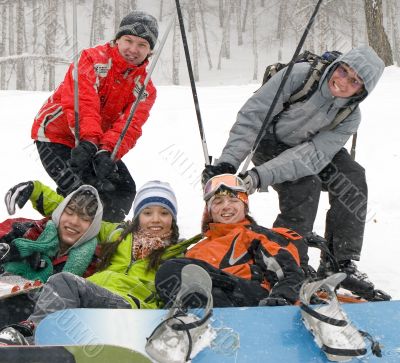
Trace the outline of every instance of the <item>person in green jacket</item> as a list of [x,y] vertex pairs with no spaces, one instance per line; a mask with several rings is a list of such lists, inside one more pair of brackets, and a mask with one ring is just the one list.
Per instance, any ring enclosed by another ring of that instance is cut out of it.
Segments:
[[[177,216],[177,202],[174,192],[168,183],[157,181],[152,181],[147,183],[137,192],[133,207],[134,213],[132,222],[120,224],[103,222],[98,236],[100,243],[104,243],[99,271],[87,279],[63,272],[52,276],[44,286],[37,301],[34,311],[27,320],[17,324],[12,324],[0,332],[0,344],[28,344],[26,337],[31,337],[36,326],[44,317],[53,312],[68,308],[153,308],[162,307],[161,302],[157,295],[154,282],[156,271],[161,262],[170,258],[182,256],[187,247],[199,240],[200,235],[186,241],[178,242],[179,232],[176,220]],[[35,186],[30,198],[35,206],[36,197],[46,195],[46,198],[39,198],[43,201],[42,210],[51,211],[51,206],[57,204],[57,194],[35,181]]]
[[[18,275],[30,280],[39,280],[45,283],[51,275],[63,271],[69,272],[80,276],[84,275],[92,261],[97,244],[97,236],[100,229],[103,212],[103,208],[97,190],[89,185],[82,185],[76,190],[69,194],[54,210],[51,214],[51,218],[46,218],[38,221],[29,219],[9,219],[0,225],[10,226],[11,231],[0,238],[0,269],[8,275]],[[8,212],[13,213],[15,209],[10,208]]]

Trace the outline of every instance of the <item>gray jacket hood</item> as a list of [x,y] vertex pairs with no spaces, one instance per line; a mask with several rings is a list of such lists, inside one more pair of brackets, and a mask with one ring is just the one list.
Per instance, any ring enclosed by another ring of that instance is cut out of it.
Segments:
[[337,67],[339,62],[343,62],[350,66],[359,76],[363,80],[367,94],[362,97],[363,100],[368,94],[370,94],[375,87],[383,73],[385,66],[382,60],[370,46],[362,46],[353,49],[341,56],[328,67],[323,78],[329,78],[332,73]]
[[81,237],[71,248],[74,248],[79,246],[97,236],[100,230],[103,213],[103,207],[99,195],[97,191],[93,186],[87,185],[82,185],[76,190],[65,197],[65,198],[52,213],[52,220],[58,229],[61,215],[71,199],[78,191],[87,190],[94,194],[98,202],[98,206],[93,220],[91,224],[88,229]]

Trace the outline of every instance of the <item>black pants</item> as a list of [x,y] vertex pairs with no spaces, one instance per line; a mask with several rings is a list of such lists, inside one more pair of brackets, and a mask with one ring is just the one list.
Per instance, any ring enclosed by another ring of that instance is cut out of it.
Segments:
[[[209,274],[212,280],[212,292],[214,307],[231,307],[254,306],[258,306],[259,301],[269,296],[268,290],[261,287],[259,282],[240,278],[222,271],[201,260],[186,258],[166,260],[160,267],[157,272],[155,281],[157,292],[160,297],[167,307],[171,305],[181,285],[181,272],[184,266],[191,264],[195,264],[205,269]],[[187,304],[193,307],[200,307],[196,303],[196,299],[200,302],[203,297],[196,296]]]
[[[301,235],[305,235],[313,230],[313,226],[317,211],[321,191],[328,191],[330,207],[327,213],[326,218],[325,237],[333,254],[339,261],[348,259],[359,260],[362,247],[367,208],[367,199],[368,191],[364,168],[352,159],[346,149],[342,148],[335,156],[330,163],[317,175],[306,176],[297,180],[274,185],[273,188],[277,191],[279,198],[280,213],[274,223],[274,227],[286,227],[294,230]],[[262,141],[254,156],[253,161],[255,165],[259,165],[274,158],[289,147],[276,141],[273,135],[268,134]]]
[[[69,166],[68,162],[70,158],[71,149],[67,146],[61,144],[35,141],[40,157],[41,161],[46,171],[49,175],[57,184],[57,192],[62,195],[66,196],[82,184],[89,184],[93,185],[96,178],[93,170],[89,170],[81,176],[76,174]],[[125,164],[120,160],[116,162],[117,170],[110,179],[116,190],[112,192],[104,192],[99,189],[99,194],[104,206],[103,220],[111,222],[118,222],[123,221],[130,210],[136,193],[136,188],[135,183]]]

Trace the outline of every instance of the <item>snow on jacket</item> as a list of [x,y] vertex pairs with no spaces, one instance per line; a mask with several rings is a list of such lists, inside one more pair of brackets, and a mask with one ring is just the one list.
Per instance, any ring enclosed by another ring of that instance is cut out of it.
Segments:
[[303,271],[300,267],[300,257],[296,247],[292,241],[302,239],[298,234],[285,228],[268,229],[246,221],[234,224],[210,223],[209,228],[205,233],[205,238],[186,252],[185,257],[202,260],[225,272],[245,279],[258,281],[262,287],[270,291],[270,296],[283,297],[293,303],[298,299],[298,292],[304,277]]
[[[301,63],[295,64],[274,110],[272,117],[280,113],[276,128],[279,139],[291,147],[275,158],[256,167],[261,183],[261,191],[267,191],[268,186],[286,181],[293,181],[305,176],[318,174],[332,159],[336,154],[346,143],[351,135],[357,131],[361,119],[361,115],[358,104],[369,95],[376,85],[384,70],[384,63],[371,48],[365,46],[356,48],[341,56],[328,67],[321,78],[317,89],[308,100],[292,104],[288,109],[282,112],[284,105],[297,88],[301,87],[311,66],[307,63]],[[248,156],[274,97],[280,85],[285,71],[280,71],[266,83],[247,101],[238,114],[237,119],[230,132],[228,141],[218,162],[227,162],[238,168],[243,160]],[[361,95],[348,98],[332,97],[327,84],[331,75],[340,62],[344,62],[354,69],[364,82],[366,91]],[[332,129],[328,129],[338,112],[349,104],[356,109],[343,121]]]
[[[147,74],[146,69],[148,61],[138,66],[126,62],[120,54],[116,45],[112,42],[83,50],[80,57],[78,67],[80,139],[90,141],[97,145],[99,149],[103,149],[112,152],[124,127],[132,105],[135,100]],[[75,147],[74,127],[75,123],[74,112],[74,95],[73,64],[71,64],[63,81],[45,103],[36,116],[32,129],[31,135],[34,140],[63,144],[71,148]],[[156,97],[156,90],[151,81],[147,85],[145,92],[116,156],[118,160],[133,147],[142,133],[142,127],[148,118]]]
[[[161,307],[155,287],[155,269],[147,271],[149,260],[148,258],[136,260],[132,259],[132,250],[133,234],[128,234],[121,242],[112,257],[110,265],[104,270],[96,273],[89,277],[88,280],[107,289],[112,292],[119,295],[131,304],[132,308],[156,308]],[[50,214],[64,198],[51,189],[38,181],[34,181],[34,189],[30,197],[33,207],[45,216]],[[116,241],[122,231],[120,223],[112,223],[103,221],[98,235],[99,243],[110,243]],[[163,260],[171,258],[175,258],[182,257],[184,252],[191,244],[196,243],[200,238],[200,234],[186,241],[167,247],[162,257]]]
[[[88,185],[83,185],[77,189],[74,193],[69,194],[53,211],[51,220],[33,221],[33,225],[37,231],[41,226],[40,235],[36,234],[34,238],[31,237],[32,233],[29,229],[22,237],[15,238],[11,243],[17,248],[22,258],[27,258],[36,252],[40,253],[42,259],[46,262],[46,267],[39,269],[33,269],[27,260],[21,260],[8,262],[4,264],[5,271],[33,280],[39,279],[44,283],[55,271],[55,269],[59,270],[61,266],[53,266],[54,261],[63,257],[62,266],[61,271],[70,272],[81,277],[85,273],[93,259],[93,257],[97,244],[97,235],[100,229],[102,213],[102,205],[96,189]],[[62,254],[59,253],[60,243],[58,233],[59,220],[65,208],[74,194],[82,190],[89,190],[97,197],[98,206],[93,221],[85,233],[80,237],[78,241]]]

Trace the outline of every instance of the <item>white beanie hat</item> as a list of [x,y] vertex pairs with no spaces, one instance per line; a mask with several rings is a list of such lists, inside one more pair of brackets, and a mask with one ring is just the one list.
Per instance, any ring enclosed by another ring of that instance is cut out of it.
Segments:
[[156,180],[154,181],[150,181],[144,184],[137,192],[134,202],[133,207],[134,215],[134,219],[138,217],[142,210],[147,207],[155,205],[161,206],[167,209],[171,214],[175,222],[177,218],[177,202],[175,194],[171,187],[169,183]]

